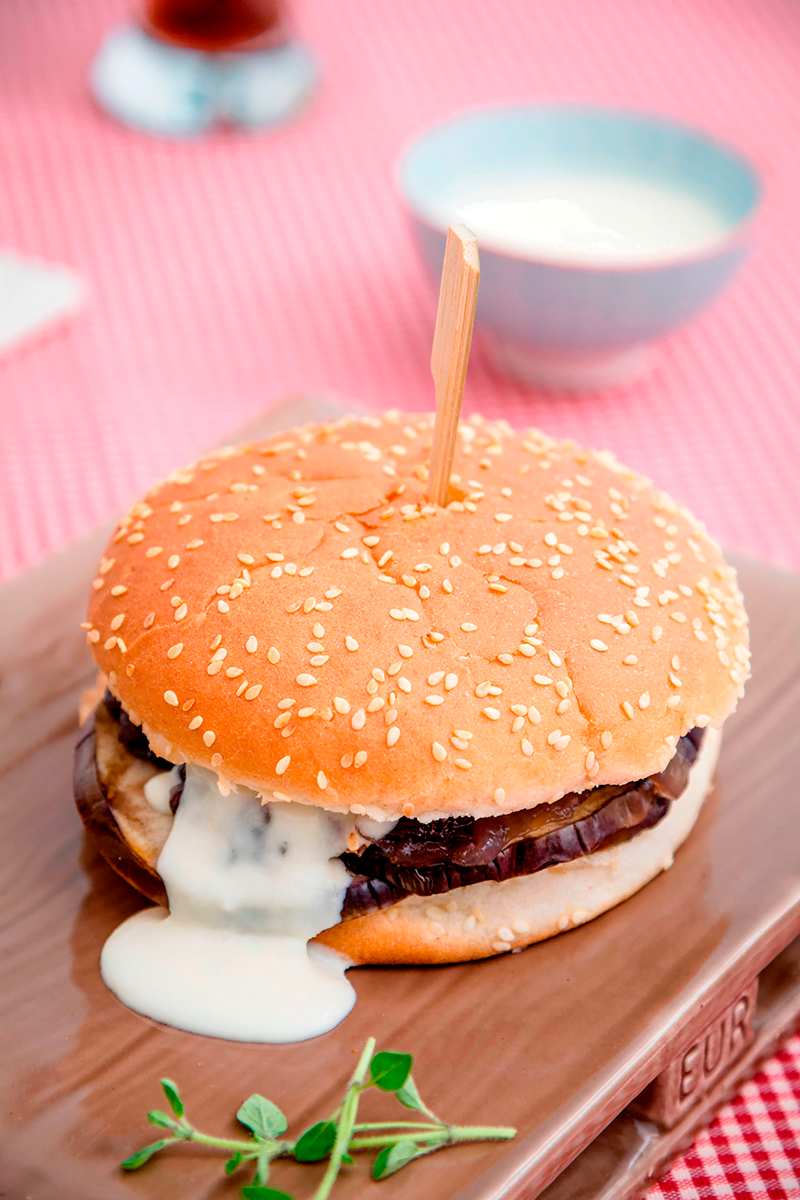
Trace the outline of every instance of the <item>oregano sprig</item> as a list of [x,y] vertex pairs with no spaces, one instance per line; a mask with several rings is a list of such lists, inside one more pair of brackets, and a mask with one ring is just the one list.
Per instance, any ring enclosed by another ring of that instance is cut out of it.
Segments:
[[[251,1183],[243,1184],[240,1194],[243,1200],[293,1200],[288,1194],[267,1185],[273,1160],[289,1157],[302,1163],[329,1161],[312,1200],[328,1200],[342,1166],[353,1164],[352,1151],[378,1149],[371,1173],[376,1180],[386,1178],[417,1158],[462,1142],[503,1141],[515,1137],[517,1130],[507,1127],[475,1126],[453,1126],[439,1119],[423,1102],[411,1075],[412,1056],[390,1051],[375,1052],[375,1038],[369,1038],[350,1079],[341,1104],[329,1118],[310,1127],[295,1142],[282,1139],[289,1125],[278,1106],[256,1092],[243,1102],[237,1113],[237,1120],[253,1134],[245,1140],[217,1137],[201,1132],[188,1121],[177,1085],[166,1077],[159,1081],[173,1115],[155,1109],[146,1114],[150,1123],[171,1134],[142,1148],[120,1164],[125,1171],[137,1170],[163,1149],[185,1141],[227,1151],[230,1155],[223,1168],[230,1176],[241,1168],[255,1168]],[[424,1115],[428,1120],[356,1123],[361,1094],[372,1087],[394,1095],[403,1106]]]

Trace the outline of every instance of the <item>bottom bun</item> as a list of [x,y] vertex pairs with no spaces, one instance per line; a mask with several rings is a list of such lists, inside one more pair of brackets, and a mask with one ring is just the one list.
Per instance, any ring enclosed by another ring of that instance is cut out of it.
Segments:
[[721,739],[720,731],[708,727],[686,789],[659,824],[624,843],[571,862],[501,882],[480,882],[433,897],[411,896],[382,911],[348,921],[325,930],[315,939],[349,958],[355,965],[444,964],[483,958],[521,948],[591,920],[634,894],[672,863],[674,854],[693,828],[712,781]]

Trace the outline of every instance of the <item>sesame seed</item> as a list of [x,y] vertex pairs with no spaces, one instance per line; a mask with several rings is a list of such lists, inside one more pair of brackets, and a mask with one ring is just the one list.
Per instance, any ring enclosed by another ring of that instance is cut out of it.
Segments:
[[110,623],[110,628],[115,631],[119,629],[123,623],[125,619],[125,614],[119,614],[114,617]]
[[513,519],[513,514],[501,512],[494,514],[494,520],[499,523],[505,523]]
[[609,731],[604,731],[601,735],[600,741],[603,748],[608,749],[611,745],[613,741],[613,734]]
[[188,610],[186,603],[182,603],[175,611],[174,618],[176,622],[180,622],[187,616]]
[[203,721],[202,716],[198,715],[191,720],[189,727],[190,730],[194,730],[198,728],[202,725]]
[[501,714],[499,710],[491,707],[482,708],[482,714],[492,721],[499,720]]
[[552,685],[553,681],[550,677],[543,675],[538,674],[534,676],[534,682],[538,685],[543,686],[547,686]]
[[318,786],[320,790],[324,790],[328,787],[328,782],[326,777],[324,773],[320,770],[317,775],[316,780]]
[[304,687],[308,687],[316,685],[317,681],[313,675],[306,673],[301,673],[296,678],[297,685]]
[[443,702],[443,697],[436,695],[429,695],[424,698],[424,702],[430,705],[435,706],[441,705]]
[[357,556],[359,552],[357,548],[347,548],[341,553],[340,557],[343,559],[351,559]]
[[364,726],[366,722],[366,714],[364,709],[360,707],[353,715],[351,719],[351,727],[355,730],[361,730]]
[[455,765],[461,769],[468,770],[472,768],[472,763],[467,760],[463,758],[459,758],[455,760]]
[[153,625],[155,618],[155,612],[152,612],[144,618],[143,625],[144,628],[149,628]]
[[528,756],[532,755],[534,751],[533,746],[529,740],[525,738],[521,739],[521,749],[524,755]]
[[222,660],[212,660],[207,667],[207,674],[212,676],[218,673],[222,668]]
[[641,710],[646,709],[650,704],[650,697],[649,693],[643,693],[638,700],[638,705]]
[[669,709],[676,707],[681,701],[681,695],[672,695],[666,702],[666,707]]
[[258,648],[258,640],[254,635],[250,635],[246,642],[246,648],[247,652],[252,654],[256,652]]
[[164,693],[164,700],[170,705],[176,707],[178,706],[178,699],[176,695],[173,691],[169,690]]
[[431,748],[434,759],[438,762],[443,762],[447,757],[447,751],[445,747],[438,742],[434,741]]
[[216,736],[214,732],[210,731],[206,731],[203,735],[203,739],[205,746],[210,747],[214,742]]
[[621,706],[625,714],[629,719],[633,719],[634,715],[634,710],[631,704],[627,700],[623,702]]
[[448,673],[445,678],[444,685],[446,691],[451,691],[458,685],[458,676],[453,673]]
[[262,689],[263,684],[258,684],[248,688],[244,693],[244,698],[247,700],[253,700],[259,695]]
[[654,643],[659,641],[663,633],[662,627],[656,625],[652,628],[651,633],[651,638]]
[[445,673],[442,669],[429,675],[427,681],[430,686],[435,686],[443,680]]
[[387,746],[391,747],[395,745],[400,736],[400,729],[395,725],[393,725],[387,730],[386,741]]
[[277,664],[280,660],[280,654],[278,650],[273,646],[268,649],[267,656],[268,661],[272,664]]
[[176,658],[182,651],[183,647],[183,643],[178,643],[169,648],[167,652],[167,656],[171,659]]
[[413,651],[411,647],[407,645],[403,644],[398,644],[397,647],[398,651],[403,658],[409,658],[413,656]]
[[469,632],[473,632],[477,630],[477,626],[473,623],[469,622],[463,622],[460,627],[462,631]]
[[405,614],[402,610],[398,609],[390,609],[390,615],[393,619],[398,620],[406,620]]
[[111,595],[116,597],[127,593],[128,589],[125,585],[115,585],[111,590]]
[[598,639],[590,639],[590,646],[595,650],[599,652],[603,652],[608,650],[608,647],[605,643]]

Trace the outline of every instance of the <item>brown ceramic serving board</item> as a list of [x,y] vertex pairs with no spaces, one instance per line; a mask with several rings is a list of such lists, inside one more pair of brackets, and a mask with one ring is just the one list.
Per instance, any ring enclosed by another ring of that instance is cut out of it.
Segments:
[[[672,869],[624,904],[594,922],[512,956],[439,968],[361,968],[350,973],[359,997],[354,1011],[335,1031],[310,1042],[279,1047],[228,1043],[162,1027],[123,1008],[102,985],[97,962],[106,935],[144,902],[86,844],[70,797],[77,694],[93,674],[78,622],[104,534],[99,533],[0,590],[0,770],[2,805],[0,1144],[0,1196],[20,1200],[122,1200],[136,1196],[162,1200],[233,1200],[239,1184],[222,1176],[222,1158],[182,1145],[130,1176],[119,1172],[118,1162],[155,1136],[144,1114],[163,1103],[156,1080],[164,1074],[178,1080],[197,1125],[233,1136],[232,1115],[245,1095],[260,1090],[284,1108],[295,1132],[332,1111],[358,1051],[372,1034],[381,1046],[414,1053],[419,1089],[432,1107],[453,1122],[516,1125],[520,1135],[512,1144],[459,1147],[433,1156],[376,1185],[362,1160],[344,1173],[333,1194],[343,1200],[532,1198],[614,1200],[637,1195],[791,1026],[800,1008],[800,928],[799,754],[800,750],[800,579],[751,560],[737,561],[752,622],[754,674],[739,710],[727,725],[716,787]],[[693,1089],[698,1062],[713,1049],[708,1091],[666,1131],[626,1106],[662,1071]],[[297,401],[271,413],[249,435],[320,415],[336,415],[330,403]],[[278,1164],[271,1182],[303,1198],[314,1190],[321,1168]],[[762,971],[753,1042],[747,1047],[743,994]],[[377,1118],[393,1115],[390,1098],[367,1099],[365,1109]],[[716,1054],[725,1037],[728,1048],[718,1069]]]

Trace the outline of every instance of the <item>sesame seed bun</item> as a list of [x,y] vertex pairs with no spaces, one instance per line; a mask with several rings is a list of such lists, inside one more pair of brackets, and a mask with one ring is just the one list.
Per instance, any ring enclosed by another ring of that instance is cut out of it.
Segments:
[[748,673],[747,623],[734,572],[694,517],[609,455],[474,417],[460,425],[450,505],[437,509],[424,498],[433,418],[389,414],[308,427],[210,455],[159,484],[121,520],[100,564],[88,612],[87,637],[113,691],[162,757],[198,763],[217,772],[223,784],[247,785],[261,794],[379,818],[495,815],[552,801],[568,792],[640,779],[665,768],[679,737],[695,726],[720,725],[735,706]]

